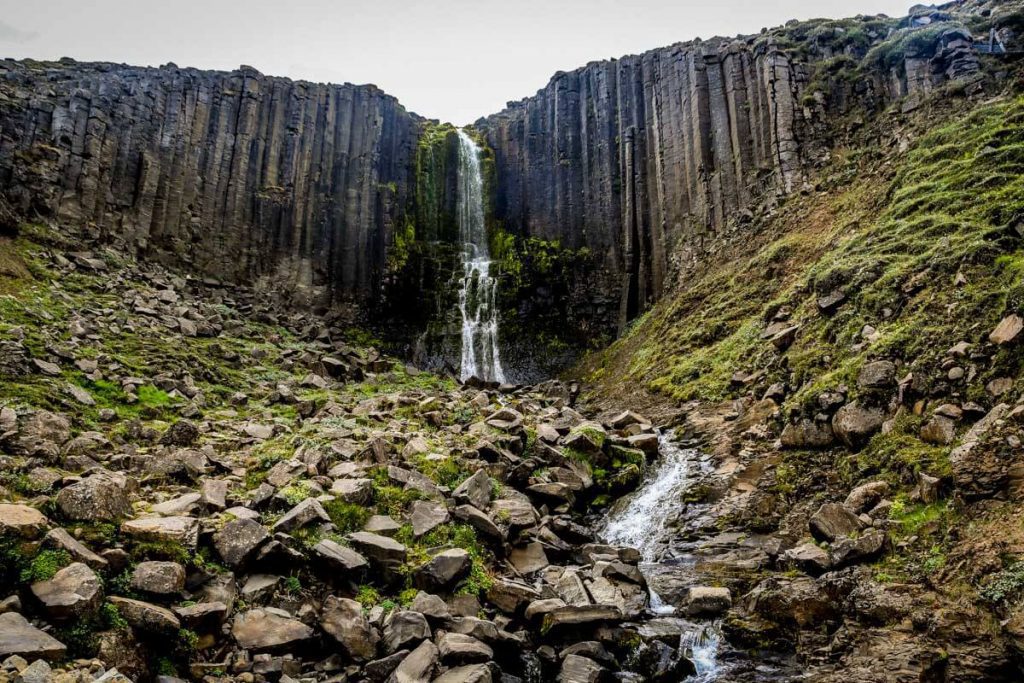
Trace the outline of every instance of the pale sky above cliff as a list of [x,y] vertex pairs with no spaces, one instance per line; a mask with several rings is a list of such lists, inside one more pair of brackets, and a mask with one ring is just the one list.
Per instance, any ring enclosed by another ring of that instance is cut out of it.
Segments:
[[777,0],[773,2],[742,0],[691,1],[687,0],[346,0],[162,0],[0,0],[0,57],[52,59],[67,56],[83,61],[111,61],[154,66],[171,61],[181,66],[228,70],[247,63],[267,74],[324,82],[375,83],[417,114],[463,124],[504,108],[506,102],[529,96],[545,85],[555,70],[571,70],[590,61],[631,54],[693,38],[754,33],[792,18],[833,17],[882,13],[900,17],[913,3],[908,0]]

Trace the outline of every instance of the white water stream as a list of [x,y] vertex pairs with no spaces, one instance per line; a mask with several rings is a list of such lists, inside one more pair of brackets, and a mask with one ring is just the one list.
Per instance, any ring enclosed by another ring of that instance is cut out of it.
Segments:
[[473,376],[486,381],[506,382],[505,374],[500,361],[498,345],[498,316],[496,304],[497,283],[489,274],[491,264],[485,223],[483,197],[483,180],[480,162],[480,148],[461,128],[458,132],[459,145],[457,183],[457,219],[460,235],[462,265],[463,269],[459,292],[459,310],[462,322],[460,379],[464,381]]
[[[671,532],[668,526],[670,512],[680,505],[680,497],[698,471],[699,463],[695,450],[682,448],[663,434],[659,437],[659,460],[649,469],[640,487],[627,498],[624,506],[618,506],[608,514],[602,536],[608,543],[632,547],[640,551],[644,563],[649,567],[659,561]],[[711,624],[703,628],[684,633],[680,642],[680,649],[688,654],[696,669],[696,674],[687,679],[687,683],[712,683],[722,673],[717,658],[721,638],[717,625]],[[676,609],[666,604],[649,585],[651,611],[659,615],[672,615]]]

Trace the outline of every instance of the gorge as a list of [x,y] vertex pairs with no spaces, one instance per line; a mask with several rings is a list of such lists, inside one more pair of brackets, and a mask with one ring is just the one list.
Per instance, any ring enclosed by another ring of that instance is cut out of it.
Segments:
[[0,682],[408,683],[671,682],[939,683],[1022,680],[1024,656],[1024,6],[1018,0],[964,0],[910,9],[907,15],[794,21],[750,35],[699,39],[557,73],[535,94],[464,127],[420,117],[374,85],[318,84],[238,70],[9,59],[0,60]]

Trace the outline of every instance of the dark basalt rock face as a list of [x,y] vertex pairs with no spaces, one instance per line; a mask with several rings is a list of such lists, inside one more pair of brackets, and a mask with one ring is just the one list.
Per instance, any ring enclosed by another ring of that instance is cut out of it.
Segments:
[[[540,92],[476,123],[494,150],[497,167],[495,217],[510,233],[558,241],[568,248],[588,247],[599,259],[604,272],[601,295],[619,300],[614,324],[618,329],[656,300],[670,282],[673,266],[705,256],[717,237],[750,219],[752,208],[773,206],[777,197],[799,190],[836,131],[834,119],[857,106],[874,113],[896,98],[927,92],[948,81],[977,75],[977,56],[962,29],[948,29],[917,53],[903,55],[895,66],[881,65],[830,79],[830,71],[847,62],[862,67],[868,44],[837,48],[807,41],[796,50],[780,48],[771,36],[681,44],[615,60],[596,62],[571,72],[556,74]],[[886,36],[879,30],[873,40]]]
[[[0,235],[14,232],[14,215],[45,220],[128,249],[142,257],[184,265],[202,278],[256,285],[305,307],[341,306],[382,333],[395,350],[437,369],[457,363],[460,324],[456,299],[455,128],[419,118],[374,86],[322,85],[265,76],[246,66],[229,73],[179,68],[0,60]],[[581,348],[602,346],[670,286],[677,268],[712,256],[721,239],[737,237],[783,196],[805,187],[811,171],[844,132],[836,120],[851,112],[873,114],[902,96],[904,109],[946,82],[981,78],[971,34],[951,24],[874,62],[869,54],[892,30],[912,30],[893,19],[861,18],[830,24],[798,23],[762,36],[681,44],[557,74],[543,91],[475,124],[484,149],[485,210],[499,290],[502,352],[513,379],[529,382],[569,364]]]
[[404,223],[414,180],[413,160],[419,120],[374,86],[321,85],[264,76],[247,67],[233,72],[208,72],[174,67],[144,68],[107,64],[80,64],[68,60],[58,63],[0,61],[0,183],[23,213],[55,217],[63,225],[127,245],[143,256],[184,263],[201,275],[228,281],[255,282],[264,277],[276,291],[302,302],[365,301],[379,290],[393,226]]

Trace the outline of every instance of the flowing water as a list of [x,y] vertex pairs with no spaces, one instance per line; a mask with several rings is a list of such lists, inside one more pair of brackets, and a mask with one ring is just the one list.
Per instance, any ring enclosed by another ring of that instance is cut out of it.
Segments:
[[[640,487],[621,505],[609,512],[603,531],[604,540],[612,544],[633,547],[640,551],[643,560],[641,571],[648,570],[657,565],[672,534],[669,524],[671,513],[678,508],[683,493],[699,472],[699,459],[695,450],[682,448],[662,434],[659,439],[659,459],[648,472]],[[721,636],[717,624],[711,623],[684,633],[680,642],[680,648],[696,666],[696,674],[687,679],[687,683],[710,683],[717,680],[722,671],[717,659]],[[672,615],[675,610],[673,606],[664,603],[661,597],[649,586],[651,611],[658,615]]]
[[458,305],[462,323],[460,380],[466,380],[473,376],[486,381],[506,382],[506,377],[500,361],[498,345],[498,316],[496,304],[497,282],[489,274],[491,264],[484,217],[483,184],[480,161],[480,148],[461,128],[458,132],[459,149],[458,157],[457,218],[461,246],[462,274],[458,296]]

